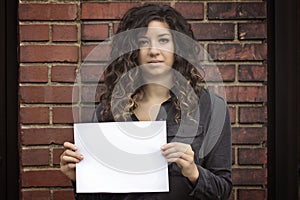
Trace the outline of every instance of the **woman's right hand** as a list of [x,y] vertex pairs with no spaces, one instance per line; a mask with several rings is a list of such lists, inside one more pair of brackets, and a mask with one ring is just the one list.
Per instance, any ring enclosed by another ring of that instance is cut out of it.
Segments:
[[65,151],[61,154],[60,159],[60,169],[70,180],[75,181],[76,179],[75,171],[76,165],[76,163],[79,163],[83,158],[84,157],[80,154],[76,152],[77,148],[75,145],[69,142],[65,142],[64,145]]

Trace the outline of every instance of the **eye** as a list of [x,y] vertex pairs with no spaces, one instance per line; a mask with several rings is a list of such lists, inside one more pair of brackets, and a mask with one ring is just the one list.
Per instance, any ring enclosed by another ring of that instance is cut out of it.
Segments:
[[145,47],[149,46],[150,42],[146,39],[139,39],[138,42],[139,47]]
[[159,41],[161,44],[165,44],[169,42],[171,40],[168,38],[160,38]]

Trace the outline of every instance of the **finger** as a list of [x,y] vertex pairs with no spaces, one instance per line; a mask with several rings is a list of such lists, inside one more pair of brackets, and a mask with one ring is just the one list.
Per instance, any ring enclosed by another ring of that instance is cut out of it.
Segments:
[[172,147],[168,148],[167,148],[163,150],[162,149],[162,153],[164,156],[168,156],[169,154],[176,153],[177,152],[176,148]]
[[173,151],[174,153],[174,149],[176,151],[184,152],[187,152],[191,150],[191,146],[187,144],[183,143],[176,142],[172,142],[167,144],[166,144],[161,147],[162,151]]
[[64,145],[63,145],[65,149],[70,149],[74,151],[78,150],[77,149],[77,147],[72,143],[68,142],[64,142]]
[[183,146],[182,146],[180,150],[182,151],[180,152],[184,152],[186,154],[190,154],[192,150],[192,149],[190,145],[185,145]]
[[173,162],[179,165],[180,167],[181,168],[187,165],[187,161],[183,160],[185,159],[179,158],[170,158],[166,160],[169,162]]
[[82,161],[84,157],[82,157],[84,156],[76,152],[69,150],[65,150],[61,156],[60,158],[62,163],[68,162],[68,160],[64,159],[70,157],[80,161],[81,159]]
[[193,163],[194,161],[194,157],[191,155],[180,152],[175,152],[177,153],[168,154],[170,155],[164,156],[168,159],[175,159],[171,161],[175,161],[174,160],[179,158],[184,160],[190,163]]
[[64,151],[65,155],[76,157],[79,157],[83,155],[78,152],[68,149],[66,151],[65,149],[65,153]]
[[61,161],[63,165],[65,165],[71,163],[77,163],[81,161],[81,160],[74,157],[72,157],[64,155],[64,157],[63,155]]
[[164,155],[166,157],[179,157],[183,155],[184,154],[191,155],[189,156],[194,156],[194,152],[192,150],[189,146],[180,147],[176,146],[169,148],[162,151],[162,155]]
[[194,161],[194,157],[188,154],[183,154],[180,158],[188,162],[189,163],[193,163]]
[[173,163],[174,161],[176,164],[179,158],[169,158],[166,160],[170,163]]
[[173,147],[175,142],[170,142],[172,143],[163,144],[165,145],[161,146],[161,149],[164,150],[169,149],[167,148]]
[[193,157],[194,156],[194,152],[190,149],[186,150],[187,149],[180,149],[184,151],[177,150],[179,149],[172,148],[170,149],[168,149],[162,152],[163,155],[165,156],[169,156],[170,154],[174,154],[179,156],[179,157],[185,154]]
[[175,152],[171,153],[164,155],[167,159],[170,158],[181,158],[179,157],[183,156],[184,153],[182,152]]
[[66,150],[64,154],[63,155],[63,156],[67,156],[77,158],[75,159],[82,160],[83,159],[83,155],[77,152],[72,151],[70,150]]
[[66,164],[61,166],[61,171],[65,172],[69,172],[74,170],[76,167],[76,163],[68,163]]
[[162,146],[161,149],[164,150],[171,148],[173,148],[180,145],[180,144],[184,144],[183,143],[175,142],[172,142],[168,143]]
[[191,166],[191,163],[190,162],[185,160],[181,158],[171,158],[167,160],[169,161],[167,162],[172,162],[176,163],[181,169],[189,168],[187,167]]
[[76,164],[72,163],[70,163],[67,165],[69,169],[75,169],[76,168]]

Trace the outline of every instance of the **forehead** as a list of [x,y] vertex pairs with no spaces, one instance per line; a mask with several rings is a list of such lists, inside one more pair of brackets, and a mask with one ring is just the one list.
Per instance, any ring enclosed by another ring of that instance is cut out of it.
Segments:
[[156,28],[169,29],[169,25],[165,22],[163,22],[156,20],[154,20],[150,22],[149,21],[148,28],[150,27],[151,28]]
[[147,31],[146,32],[144,36],[148,36],[148,37],[152,36],[165,35],[171,35],[169,27],[167,23],[154,20],[155,21],[151,21],[148,25]]

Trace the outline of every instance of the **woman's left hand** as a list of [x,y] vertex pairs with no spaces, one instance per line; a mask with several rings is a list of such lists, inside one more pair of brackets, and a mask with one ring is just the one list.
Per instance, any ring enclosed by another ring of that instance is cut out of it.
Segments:
[[194,161],[194,152],[191,147],[190,145],[182,143],[176,142],[172,142],[166,144],[161,147],[162,151],[162,154],[167,158],[168,162],[175,162],[181,169],[182,174],[189,179],[192,183],[196,183],[197,181],[199,176],[199,172],[196,165]]

